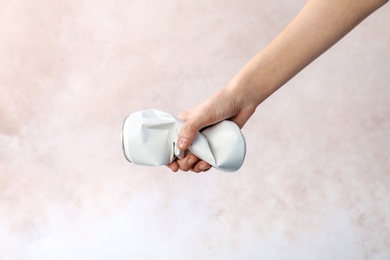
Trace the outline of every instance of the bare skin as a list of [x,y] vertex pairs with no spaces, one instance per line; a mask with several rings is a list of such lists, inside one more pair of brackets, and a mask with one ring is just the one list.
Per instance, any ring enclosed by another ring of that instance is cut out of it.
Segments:
[[[385,4],[389,0],[308,0],[304,7],[283,31],[267,46],[250,60],[236,75],[229,84],[198,105],[182,113],[178,117],[186,122],[180,132],[178,146],[180,150],[186,150],[193,141],[199,130],[203,128],[226,119],[233,120],[241,129],[262,102],[313,61],[336,43],[368,16]],[[200,172],[209,170],[211,166],[207,163],[198,159],[195,155],[191,154],[180,160],[178,159],[167,165],[174,173],[178,170]]]

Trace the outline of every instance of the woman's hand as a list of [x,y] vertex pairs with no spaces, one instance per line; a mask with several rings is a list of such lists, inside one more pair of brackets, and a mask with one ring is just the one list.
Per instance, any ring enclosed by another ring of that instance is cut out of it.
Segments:
[[[242,101],[241,96],[238,92],[238,89],[231,87],[225,87],[205,101],[197,106],[179,115],[178,117],[185,122],[179,134],[178,143],[178,148],[183,151],[188,149],[188,148],[194,140],[197,134],[201,129],[219,122],[223,120],[228,119],[236,123],[241,129],[253,113],[254,113],[256,106],[248,103],[245,106]],[[204,161],[199,159],[193,154],[189,154],[182,159],[178,159],[166,166],[176,173],[179,170],[186,171],[203,172],[210,169],[211,165]]]

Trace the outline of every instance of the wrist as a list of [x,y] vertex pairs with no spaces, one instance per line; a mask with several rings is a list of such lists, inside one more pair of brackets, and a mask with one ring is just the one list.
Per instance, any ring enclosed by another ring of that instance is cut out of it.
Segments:
[[240,71],[229,83],[226,87],[226,91],[228,91],[230,96],[235,97],[238,106],[242,108],[248,106],[257,108],[256,107],[262,103],[270,94],[268,95],[266,90],[267,88],[265,82],[255,75],[252,75],[246,71]]

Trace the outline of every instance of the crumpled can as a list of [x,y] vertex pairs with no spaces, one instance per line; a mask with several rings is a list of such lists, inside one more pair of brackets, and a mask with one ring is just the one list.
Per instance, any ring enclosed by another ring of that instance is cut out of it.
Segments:
[[222,171],[231,172],[237,171],[242,165],[244,161],[246,152],[246,144],[245,139],[240,129],[234,122],[226,120],[220,122],[214,125],[210,126],[199,132],[193,143],[189,147],[187,151],[180,151],[177,146],[179,132],[183,125],[183,121],[170,114],[154,109],[150,109],[133,113],[125,119],[122,128],[122,145],[124,154],[127,160],[137,165],[154,166],[166,165],[178,158],[183,158],[187,153],[192,153],[200,159],[205,161],[215,168]]

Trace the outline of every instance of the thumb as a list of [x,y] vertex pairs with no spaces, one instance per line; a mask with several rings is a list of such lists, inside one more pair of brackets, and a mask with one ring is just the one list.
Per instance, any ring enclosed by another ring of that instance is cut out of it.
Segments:
[[178,139],[178,148],[183,151],[183,150],[187,150],[188,148],[192,143],[196,137],[200,129],[200,126],[198,126],[193,123],[188,121],[184,121],[184,123],[180,131]]

